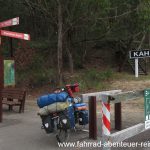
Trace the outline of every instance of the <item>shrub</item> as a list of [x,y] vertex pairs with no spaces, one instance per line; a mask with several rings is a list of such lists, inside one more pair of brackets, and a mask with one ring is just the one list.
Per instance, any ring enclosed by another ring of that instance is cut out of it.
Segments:
[[85,72],[78,75],[78,77],[72,79],[71,82],[71,83],[75,83],[73,82],[76,81],[79,83],[81,91],[89,90],[93,89],[98,90],[106,89],[108,86],[108,82],[112,77],[113,79],[113,75],[114,75],[112,70],[109,69],[105,71],[99,72],[99,71],[95,69],[91,69],[86,71]]

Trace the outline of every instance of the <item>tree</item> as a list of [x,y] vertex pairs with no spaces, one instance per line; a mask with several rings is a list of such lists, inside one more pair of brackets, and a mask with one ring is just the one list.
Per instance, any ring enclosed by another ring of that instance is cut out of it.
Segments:
[[58,4],[58,44],[57,55],[58,59],[57,57],[58,61],[58,77],[59,85],[62,85],[62,65],[63,61],[62,60],[63,46],[63,20],[62,16],[63,18],[62,13],[62,7],[61,0],[57,0]]
[[[23,28],[27,28],[31,34],[33,38],[31,39],[39,40],[36,45],[38,45],[40,41],[47,50],[47,54],[51,55],[52,62],[56,63],[52,66],[55,68],[57,62],[57,67],[58,83],[61,84],[63,77],[63,69],[65,65],[69,68],[69,72],[73,74],[74,66],[82,67],[88,53],[95,45],[100,45],[100,48],[96,51],[100,51],[104,48],[108,48],[113,51],[119,51],[124,53],[124,58],[120,62],[119,70],[122,70],[126,60],[128,59],[128,51],[133,48],[137,48],[141,42],[143,38],[143,36],[148,37],[146,36],[149,32],[150,26],[149,20],[150,20],[149,14],[150,12],[149,7],[150,5],[149,0],[121,0],[123,1],[116,0],[110,1],[112,0],[16,0],[14,4],[13,15],[18,16],[17,14],[19,14],[24,22]],[[10,0],[6,0],[4,1],[0,0],[0,4],[7,6],[0,9],[1,14],[5,13],[7,17],[11,17],[12,14],[7,10],[11,8]],[[43,41],[48,41],[46,47]],[[57,56],[57,60],[55,59]]]

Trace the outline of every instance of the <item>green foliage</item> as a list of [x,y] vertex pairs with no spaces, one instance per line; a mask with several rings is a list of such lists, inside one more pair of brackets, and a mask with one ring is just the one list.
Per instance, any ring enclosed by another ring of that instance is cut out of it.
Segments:
[[[99,44],[101,48],[115,49],[117,51],[121,51],[121,50],[126,52],[133,48],[138,47],[132,42],[137,41],[141,41],[141,34],[150,32],[150,4],[149,0],[87,0],[60,0],[62,6],[63,28],[63,52],[64,58],[68,58],[66,53],[64,52],[67,46],[68,46],[74,62],[74,66],[78,69],[83,68],[83,63],[85,60],[88,62],[89,57],[86,57],[93,47]],[[32,58],[32,62],[26,69],[22,68],[18,69],[18,72],[22,71],[22,75],[20,75],[20,81],[27,80],[28,77],[31,78],[34,84],[38,84],[46,83],[52,75],[54,76],[58,75],[50,72],[55,69],[58,61],[57,60],[58,26],[58,5],[57,1],[53,0],[46,0],[42,1],[36,0],[4,0],[0,0],[0,5],[1,21],[18,16],[20,17],[20,25],[12,28],[14,31],[23,32],[27,32],[31,34],[31,38],[32,42],[30,42],[29,46],[34,49],[36,54]],[[103,87],[102,83],[108,80],[113,76],[113,72],[109,70],[102,72],[93,69],[85,72],[80,79],[81,85],[86,88],[95,87],[99,88]],[[8,56],[9,44],[5,42],[4,46],[2,45],[4,50],[3,52],[5,56]],[[67,38],[66,38],[69,34],[70,44],[67,39]],[[16,45],[13,39],[13,47],[16,47]],[[7,40],[2,38],[2,43]],[[64,61],[64,65],[66,60],[61,60]],[[100,51],[101,49],[96,50]],[[66,61],[67,63],[70,61]]]
[[34,43],[32,43],[32,48],[38,48],[35,51],[34,55],[32,55],[32,59],[30,63],[27,58],[27,60],[23,59],[25,60],[23,61],[28,61],[28,62],[24,62],[25,66],[23,65],[24,67],[17,65],[16,70],[17,78],[16,76],[17,82],[18,84],[22,85],[26,85],[28,87],[37,87],[45,85],[50,84],[51,80],[54,80],[56,78],[55,75],[55,69],[51,67],[50,63],[49,62],[49,56],[47,50],[45,53],[44,49],[39,50],[39,49],[42,44],[38,44],[34,46]]
[[44,85],[48,85],[48,83],[50,87],[50,83],[51,81],[54,77],[54,71],[53,69],[43,70],[42,69],[42,68],[37,69],[39,70],[29,70],[31,69],[24,71],[18,71],[16,72],[16,76],[17,84],[21,85],[22,87],[22,85],[30,88],[39,87]]
[[49,46],[49,41],[41,38],[41,39],[36,40],[38,41],[31,41],[30,44],[31,47],[38,50],[42,50],[40,51],[47,49]]
[[94,69],[90,69],[81,74],[77,77],[71,80],[73,81],[70,82],[74,83],[72,82],[76,82],[75,81],[79,83],[81,91],[91,90],[92,89],[99,90],[106,89],[108,86],[110,78],[111,79],[112,79],[114,74],[112,70],[109,69],[105,71],[101,71]]
[[140,6],[139,15],[140,27],[143,31],[148,32],[150,32],[150,1],[148,0],[144,0],[142,4]]

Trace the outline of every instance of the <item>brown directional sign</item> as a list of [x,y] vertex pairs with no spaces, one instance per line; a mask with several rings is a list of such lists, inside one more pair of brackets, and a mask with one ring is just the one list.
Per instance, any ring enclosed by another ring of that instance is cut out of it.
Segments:
[[0,28],[12,26],[20,24],[19,23],[19,17],[15,17],[17,18],[10,19],[2,22],[0,22]]

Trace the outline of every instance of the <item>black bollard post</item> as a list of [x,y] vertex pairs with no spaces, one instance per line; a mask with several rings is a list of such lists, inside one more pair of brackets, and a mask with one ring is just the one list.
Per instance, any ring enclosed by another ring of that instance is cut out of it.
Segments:
[[94,96],[90,96],[89,99],[89,138],[96,140],[97,138],[97,121],[96,106],[96,97]]
[[122,122],[121,111],[121,102],[119,103],[115,103],[115,129],[120,130],[121,130],[122,126]]

